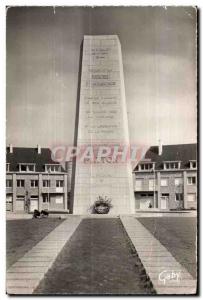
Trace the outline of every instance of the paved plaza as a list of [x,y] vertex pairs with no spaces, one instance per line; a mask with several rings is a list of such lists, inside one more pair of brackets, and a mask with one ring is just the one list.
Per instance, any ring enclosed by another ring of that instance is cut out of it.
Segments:
[[[194,294],[196,290],[196,258],[195,254],[196,244],[196,217],[181,217],[172,215],[174,217],[132,216],[70,216],[64,220],[51,218],[35,220],[7,220],[7,267],[7,293],[12,294],[125,294],[150,294],[154,293],[163,294]],[[170,276],[171,272],[178,277],[168,280],[162,276],[166,273]]]

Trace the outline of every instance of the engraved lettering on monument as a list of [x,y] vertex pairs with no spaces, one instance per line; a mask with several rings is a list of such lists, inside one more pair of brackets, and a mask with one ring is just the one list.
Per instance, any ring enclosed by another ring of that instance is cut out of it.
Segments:
[[[129,145],[129,137],[123,74],[121,48],[119,40],[116,35],[110,35],[108,36],[84,36],[83,47],[81,82],[80,99],[77,146],[87,148],[88,145],[92,146],[97,145],[111,145],[112,147],[122,145]],[[96,200],[98,196],[106,196],[112,199],[113,208],[109,212],[113,214],[123,214],[134,213],[134,201],[131,164],[129,160],[119,163],[113,163],[105,161],[87,163],[81,162],[77,157],[76,165],[73,214],[82,214],[91,213],[91,206]],[[85,153],[91,156],[91,148]]]

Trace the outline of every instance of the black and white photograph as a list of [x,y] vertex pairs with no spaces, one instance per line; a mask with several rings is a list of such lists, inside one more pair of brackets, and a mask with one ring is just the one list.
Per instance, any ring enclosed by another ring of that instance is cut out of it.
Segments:
[[112,296],[198,295],[198,220],[199,210],[198,173],[198,10],[196,6],[180,6],[6,6],[6,186],[5,204],[6,212],[6,295],[53,295]]

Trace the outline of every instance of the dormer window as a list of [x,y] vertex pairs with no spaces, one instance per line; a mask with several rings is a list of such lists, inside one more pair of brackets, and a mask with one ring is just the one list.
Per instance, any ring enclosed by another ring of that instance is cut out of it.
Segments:
[[190,165],[190,169],[196,169],[197,168],[197,164],[196,160],[193,160],[189,161]]
[[6,172],[9,172],[10,170],[10,164],[8,163],[6,163]]
[[172,161],[168,162],[164,162],[164,170],[167,170],[180,169],[180,163],[182,162],[178,161]]
[[141,162],[138,166],[138,170],[141,171],[149,171],[154,170],[154,163],[145,162]]
[[35,172],[35,164],[29,164],[31,163],[27,164],[21,163],[23,164],[19,164],[19,171],[22,172]]
[[57,172],[61,172],[62,170],[61,165],[57,164],[49,164],[45,165],[45,171],[48,172],[53,173]]

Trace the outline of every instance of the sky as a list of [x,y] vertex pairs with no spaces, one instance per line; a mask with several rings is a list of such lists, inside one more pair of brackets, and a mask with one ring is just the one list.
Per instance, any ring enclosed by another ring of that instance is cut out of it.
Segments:
[[94,8],[70,7],[10,7],[7,11],[6,42],[7,64],[6,143],[17,147],[35,147],[38,143],[43,147],[53,147],[53,145],[72,145],[74,138],[76,103],[77,98],[80,46],[84,35],[107,35],[117,34],[121,42],[130,140],[134,144],[157,145],[160,138],[163,144],[176,144],[195,143],[197,133],[197,102],[196,79],[196,10],[191,7],[98,7]]

